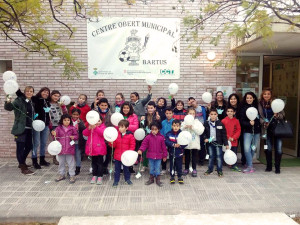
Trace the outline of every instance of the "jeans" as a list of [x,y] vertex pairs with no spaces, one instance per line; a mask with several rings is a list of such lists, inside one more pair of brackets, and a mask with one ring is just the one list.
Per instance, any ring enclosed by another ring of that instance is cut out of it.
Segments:
[[275,151],[276,152],[281,155],[282,153],[282,139],[274,137],[272,134],[273,133],[268,132],[267,135],[267,142],[268,148],[267,150],[272,152],[273,145],[273,141],[274,141],[274,145]]
[[252,161],[254,154],[256,150],[255,148],[253,151],[252,146],[253,146],[257,147],[257,143],[258,143],[260,137],[260,133],[255,134],[249,133],[244,133],[243,136],[244,145],[244,149],[246,160],[247,166],[249,167],[253,167]]
[[[182,176],[182,163],[183,159],[182,155],[181,157],[176,157],[174,160],[173,155],[170,155],[170,175],[173,179],[175,175],[175,171],[177,171],[178,178],[181,178]],[[172,174],[172,170],[174,170],[174,174]],[[173,163],[173,159],[174,161],[174,166]],[[174,167],[175,165],[175,169]]]
[[160,171],[161,159],[148,159],[150,168],[150,175],[154,175],[152,176],[156,177],[160,175]]
[[77,144],[75,144],[75,153],[76,167],[81,167],[81,150],[79,149],[79,145]]
[[120,179],[121,166],[123,165],[123,169],[124,177],[125,181],[131,180],[130,179],[130,175],[131,175],[129,171],[129,167],[126,166],[121,163],[123,162],[116,160],[115,161],[115,168],[114,179],[114,183],[118,183]]
[[[231,149],[237,156],[237,151],[238,147],[237,146],[235,147],[232,146]],[[232,167],[237,166],[237,163],[234,163],[236,164],[232,165]]]
[[103,177],[103,156],[101,155],[97,155],[99,156],[92,156],[92,162],[93,176],[102,177]]
[[25,131],[15,139],[16,141],[16,153],[17,159],[19,164],[25,164],[26,159],[28,155],[32,149],[32,129],[25,129]]
[[49,135],[49,127],[47,126],[45,126],[44,130],[40,131],[40,132],[33,130],[33,145],[32,158],[37,158],[37,152],[40,145],[40,156],[45,156],[45,150],[47,142]]
[[197,156],[199,150],[195,149],[184,149],[185,159],[185,170],[189,170],[189,165],[191,160],[190,159],[192,155],[192,169],[195,170],[196,170]]
[[214,167],[214,163],[216,160],[217,164],[217,170],[218,172],[222,172],[222,168],[223,156],[222,146],[216,146],[212,144],[208,143],[209,162],[208,169],[208,170],[212,172]]

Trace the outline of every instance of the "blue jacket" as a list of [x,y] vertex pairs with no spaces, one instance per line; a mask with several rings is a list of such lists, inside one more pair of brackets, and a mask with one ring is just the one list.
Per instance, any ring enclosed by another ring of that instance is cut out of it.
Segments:
[[[165,139],[166,146],[168,147],[168,151],[170,156],[173,157],[174,153],[174,144],[177,144],[177,140],[178,136],[181,131],[180,129],[176,134],[171,130],[166,134]],[[184,148],[187,146],[180,146],[179,148],[175,148],[175,158],[181,157],[183,156]]]
[[[203,106],[200,105],[199,104],[195,110],[196,110],[196,117],[199,121],[203,123],[207,120],[206,113],[206,108]],[[200,106],[201,107],[202,113],[199,113],[197,110],[197,108]],[[201,119],[201,115],[203,118],[203,122]]]
[[172,118],[169,122],[168,119],[163,120],[162,123],[162,130],[161,128],[160,133],[164,136],[166,136],[167,133],[172,130],[172,123],[174,119]]

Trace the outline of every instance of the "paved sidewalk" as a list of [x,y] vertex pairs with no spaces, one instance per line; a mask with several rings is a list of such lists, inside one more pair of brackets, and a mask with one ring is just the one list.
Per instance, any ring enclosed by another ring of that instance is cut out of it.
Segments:
[[250,174],[245,174],[230,171],[224,167],[224,178],[219,178],[216,174],[204,176],[207,167],[199,167],[197,178],[187,177],[184,185],[169,185],[169,175],[163,176],[164,187],[160,188],[155,185],[145,186],[144,182],[149,178],[147,172],[138,180],[132,177],[133,186],[125,185],[122,179],[118,188],[113,188],[108,176],[104,177],[104,184],[100,186],[88,184],[91,178],[88,174],[89,166],[89,161],[84,161],[82,171],[75,184],[69,184],[67,180],[57,183],[53,180],[57,177],[57,166],[52,165],[37,171],[35,176],[25,176],[20,173],[15,159],[0,159],[0,221],[16,219],[35,218],[40,221],[59,219],[62,216],[116,216],[139,215],[174,215],[183,213],[192,215],[199,214],[242,213],[275,212],[300,215],[300,167],[282,168],[282,172],[279,176],[273,172],[269,173],[264,172],[264,165],[256,165],[257,172]]

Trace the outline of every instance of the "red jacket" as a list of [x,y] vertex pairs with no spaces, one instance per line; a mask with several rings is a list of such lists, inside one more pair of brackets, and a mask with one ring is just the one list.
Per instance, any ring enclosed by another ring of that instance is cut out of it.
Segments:
[[[128,150],[135,150],[135,139],[133,135],[130,131],[127,131],[125,135],[122,138],[122,135],[119,131],[118,138],[113,142],[114,152],[114,159],[120,161],[121,161],[121,157],[123,153],[124,152]],[[113,146],[111,145],[113,144],[109,143],[110,146]]]
[[238,140],[240,136],[241,132],[241,127],[239,121],[239,120],[234,117],[231,120],[227,115],[222,121],[226,129],[227,134],[227,138],[233,138],[234,140],[235,141],[231,141],[231,143],[233,147],[237,147],[238,145]]
[[[80,108],[77,104],[76,108],[80,110],[81,111],[80,118],[84,123],[87,126],[86,114],[91,110],[89,106],[86,104],[85,106],[81,107]],[[71,106],[69,110],[69,114],[72,115],[71,111],[75,108],[74,106]]]

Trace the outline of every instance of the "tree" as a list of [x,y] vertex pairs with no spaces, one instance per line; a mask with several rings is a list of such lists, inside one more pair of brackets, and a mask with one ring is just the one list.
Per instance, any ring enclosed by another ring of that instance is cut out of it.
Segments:
[[[250,38],[255,35],[257,37],[262,37],[265,43],[269,45],[270,48],[274,48],[269,38],[273,35],[272,26],[275,24],[284,24],[288,26],[287,31],[292,31],[300,28],[300,0],[213,0],[201,1],[200,4],[194,2],[194,0],[178,0],[178,5],[173,9],[181,8],[182,12],[186,14],[184,18],[184,24],[187,28],[185,34],[183,34],[182,38],[186,38],[187,41],[194,41],[190,46],[196,46],[192,57],[195,58],[201,54],[201,46],[203,42],[209,40],[211,44],[217,46],[222,38],[237,38],[239,39]],[[187,2],[193,2],[193,4],[198,4],[199,14],[193,14],[184,9]],[[204,30],[207,26],[211,26],[214,21],[218,21],[218,26],[207,35],[203,36],[199,31]],[[226,59],[226,54],[223,58],[214,65],[225,65],[227,68],[233,66],[235,62]]]
[[[50,57],[48,58],[53,59],[55,65],[60,64],[64,65],[63,77],[64,76],[69,79],[73,79],[73,76],[79,77],[80,71],[84,71],[84,66],[72,55],[70,50],[58,43],[66,37],[69,39],[72,38],[75,31],[71,24],[67,23],[68,19],[74,17],[72,20],[88,19],[89,17],[101,15],[98,9],[97,0],[93,3],[88,3],[88,0],[66,0],[68,1],[60,0],[0,0],[0,32],[5,38],[10,40],[29,53],[33,52],[37,52]],[[53,32],[53,27],[57,27]]]

